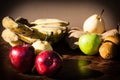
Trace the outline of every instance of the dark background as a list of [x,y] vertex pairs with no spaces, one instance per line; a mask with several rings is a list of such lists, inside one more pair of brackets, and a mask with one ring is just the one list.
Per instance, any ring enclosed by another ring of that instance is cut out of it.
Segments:
[[106,27],[107,30],[113,28],[115,28],[118,23],[120,23],[120,4],[119,0],[0,0],[0,36],[3,29],[1,22],[4,16],[10,16],[14,18],[21,17],[28,19],[31,22],[39,18],[55,18],[63,20],[70,22],[69,28],[70,27],[78,27],[82,29],[83,22],[90,16],[94,14],[100,14],[103,8],[105,10],[104,14],[102,16],[104,19]]
[[105,11],[103,15],[104,21],[105,19],[106,28],[112,28],[116,26],[120,21],[120,4],[119,0],[0,0],[0,21],[1,23],[2,18],[6,16],[10,16],[14,18],[20,17],[20,16],[28,19],[29,21],[33,21],[39,18],[56,18],[71,22],[70,23],[70,27],[78,27],[82,28],[82,25],[86,18],[96,13],[96,14],[100,14],[103,8]]

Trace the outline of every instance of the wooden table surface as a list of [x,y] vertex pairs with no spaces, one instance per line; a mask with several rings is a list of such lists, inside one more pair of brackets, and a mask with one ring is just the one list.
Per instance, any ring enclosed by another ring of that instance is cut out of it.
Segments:
[[54,50],[61,54],[62,55],[64,60],[63,62],[63,66],[57,74],[52,77],[47,77],[39,75],[36,73],[31,73],[25,74],[16,72],[11,66],[9,62],[8,57],[10,46],[7,44],[3,42],[1,42],[0,47],[0,80],[120,80],[120,63],[119,59],[113,60],[106,60],[102,59],[99,55],[91,56],[87,56],[82,54],[82,53],[79,49],[73,50],[70,49],[67,44],[63,41],[61,41],[61,42],[54,45],[53,46]]

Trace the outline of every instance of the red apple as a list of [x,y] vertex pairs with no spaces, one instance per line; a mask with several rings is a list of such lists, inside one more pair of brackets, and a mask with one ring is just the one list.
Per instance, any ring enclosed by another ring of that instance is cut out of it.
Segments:
[[12,65],[16,70],[16,71],[24,73],[31,71],[31,70],[34,65],[35,56],[34,49],[33,47],[27,44],[23,45],[18,45],[11,48],[9,54],[9,58]]
[[36,69],[39,74],[47,76],[52,76],[59,70],[62,65],[63,61],[61,56],[56,52],[51,50],[45,50],[47,51],[43,51],[36,56],[35,63]]

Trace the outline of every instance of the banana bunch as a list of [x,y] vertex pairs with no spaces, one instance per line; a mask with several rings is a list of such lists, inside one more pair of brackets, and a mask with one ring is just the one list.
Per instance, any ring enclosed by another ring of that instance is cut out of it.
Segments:
[[38,24],[32,27],[31,28],[35,31],[36,31],[38,35],[42,35],[40,37],[41,40],[46,40],[50,42],[50,43],[54,43],[61,39],[65,34],[67,30],[67,26],[70,24],[68,22],[56,19],[37,19],[39,20],[35,20],[35,21],[31,23],[34,24]]
[[29,23],[27,19],[21,18],[21,17],[14,19],[8,16],[7,16],[3,18],[2,23],[3,27],[5,28],[2,33],[1,35],[3,39],[7,42],[12,46],[19,45],[19,44],[23,44],[27,43],[32,44],[38,40],[39,39],[43,41],[45,40],[49,42],[51,44],[52,44],[59,41],[65,34],[67,30],[67,26],[69,25],[69,22],[64,21],[57,19],[38,19],[33,22],[31,22]]

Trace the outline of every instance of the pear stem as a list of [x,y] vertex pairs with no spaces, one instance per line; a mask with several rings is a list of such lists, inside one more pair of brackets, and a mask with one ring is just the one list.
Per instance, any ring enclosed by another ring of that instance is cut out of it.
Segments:
[[97,16],[98,21],[102,16],[104,12],[104,9],[103,9],[100,14],[100,15]]
[[100,14],[100,18],[103,14],[104,12],[104,9],[103,9]]

